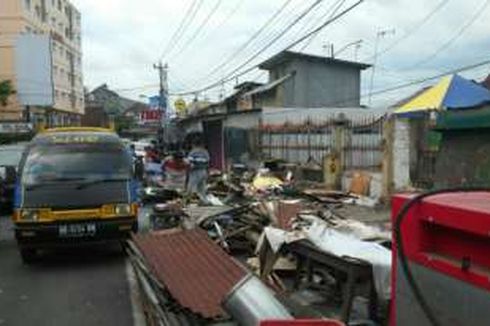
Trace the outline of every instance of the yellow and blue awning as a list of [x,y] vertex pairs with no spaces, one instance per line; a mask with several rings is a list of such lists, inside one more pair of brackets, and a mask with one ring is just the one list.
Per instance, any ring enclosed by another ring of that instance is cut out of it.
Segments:
[[490,91],[484,87],[470,80],[468,80],[458,75],[453,75],[444,77],[435,85],[395,110],[394,114],[408,114],[431,110],[443,110],[473,108],[486,103],[490,103]]

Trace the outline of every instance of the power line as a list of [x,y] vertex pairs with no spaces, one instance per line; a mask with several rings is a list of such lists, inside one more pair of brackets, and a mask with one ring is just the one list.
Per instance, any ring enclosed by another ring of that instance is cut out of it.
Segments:
[[[432,10],[419,22],[415,24],[413,28],[392,43],[384,49],[378,52],[377,56],[379,57],[390,51],[419,30],[439,11],[448,4],[449,0],[443,0]],[[367,57],[366,62],[372,60],[374,56],[372,56],[368,58]]]
[[490,0],[485,0],[481,7],[479,7],[469,21],[458,30],[457,33],[430,55],[423,59],[419,61],[408,69],[412,69],[413,67],[418,66],[424,65],[432,60],[449,47],[461,36],[463,35],[465,31],[473,25],[481,16],[485,11],[485,10],[490,3]]
[[[323,20],[328,14],[328,19],[329,19],[336,14],[338,10],[342,7],[346,0],[339,0],[331,6],[324,15],[320,17],[320,19],[313,25],[315,25]],[[316,38],[319,34],[318,32],[317,34],[313,34],[312,36],[304,45],[300,50],[300,52],[303,52]]]
[[202,41],[203,42],[207,41],[211,35],[212,35],[218,30],[222,27],[236,14],[243,4],[244,4],[245,0],[241,0],[236,3],[236,4],[229,12],[225,17],[225,18],[218,23],[208,34]]
[[[272,21],[266,29],[265,27],[262,33],[263,37],[258,38],[250,44],[257,44],[253,46],[251,45],[248,46],[249,50],[245,47],[243,51],[236,51],[237,48],[232,49],[239,54],[234,57],[230,56],[230,62],[224,62],[224,64],[229,65],[233,61],[245,58],[253,53],[257,49],[261,47],[265,44],[271,41],[276,35],[278,30],[282,30],[285,26],[297,16],[296,13],[301,11],[308,6],[296,6],[294,7],[290,6],[290,10],[283,9],[281,13],[277,15],[276,19],[273,21],[270,15],[267,20],[272,20]],[[212,81],[211,74],[208,73],[205,77],[201,77],[194,82],[194,85],[199,84],[206,84],[210,80]],[[225,66],[222,65],[215,67],[217,70],[214,75],[219,72],[218,68],[222,68]],[[219,77],[217,76],[216,78],[222,78],[226,72],[224,70]],[[274,16],[281,8],[277,8],[275,12],[272,15]],[[309,5],[305,0],[302,4],[307,3],[305,4]],[[261,27],[265,24],[262,22]],[[292,15],[293,19],[289,19]],[[199,86],[199,85],[193,87],[195,88]],[[242,44],[237,46],[242,46]]]
[[210,77],[220,70],[227,66],[233,59],[248,47],[253,41],[257,39],[261,33],[265,31],[272,23],[284,10],[289,4],[293,0],[286,0],[277,11],[276,10],[263,25],[243,44],[229,56],[219,64],[215,66],[215,68],[202,79],[206,79]]
[[[480,62],[455,69],[448,71],[432,76],[414,80],[395,86],[387,88],[381,90],[377,90],[373,91],[373,95],[378,95],[396,90],[405,88],[416,85],[452,74],[472,70],[486,65],[490,65],[490,60],[485,60]],[[138,90],[143,89],[154,88],[159,86],[159,84],[149,84],[147,85],[140,86],[129,88],[125,88],[113,89],[113,91],[118,92],[122,92]],[[199,91],[194,91],[196,92],[176,93],[171,93],[168,95],[176,96],[195,95],[193,94],[201,92]],[[259,76],[264,74],[266,72],[261,72],[252,80],[257,80]],[[361,95],[361,98],[367,97],[370,94],[366,93],[367,94]],[[485,74],[484,76],[476,79],[477,80],[485,77],[489,74]],[[335,104],[342,104],[345,100],[342,101]],[[355,99],[353,98],[348,100]]]
[[130,88],[126,88],[112,89],[112,91],[117,92],[129,92],[138,90],[142,90],[159,87],[159,84],[148,84],[146,85],[138,86]]
[[164,49],[161,55],[160,54],[160,59],[163,59],[164,55],[170,50],[170,48],[180,33],[185,24],[190,16],[190,14],[197,3],[197,0],[193,0],[189,7],[187,9],[178,26],[172,35],[164,48]]
[[290,30],[312,11],[316,7],[324,0],[317,0],[298,16],[284,29],[278,34],[270,41],[257,51],[248,59],[243,63],[237,67],[231,72],[227,76],[232,75],[248,64],[256,58],[271,46],[275,43]]
[[161,61],[164,57],[164,56],[169,54],[173,51],[175,47],[179,42],[182,37],[186,32],[189,27],[192,23],[204,0],[193,0],[191,5],[186,12],[185,15],[174,36],[168,43],[167,46],[160,56]]
[[[345,15],[349,12],[354,9],[361,4],[365,0],[358,0],[358,1],[335,16],[325,22],[318,27],[308,33],[302,37],[293,42],[281,51],[286,51],[290,49],[300,43],[314,34],[317,33],[327,26],[331,24]],[[192,91],[180,93],[177,95],[186,95],[198,93],[218,86],[222,83],[232,80],[236,78],[244,75],[249,72],[258,67],[258,64],[248,68],[234,75],[232,74],[236,72],[245,65],[251,61],[250,58],[247,62],[241,65],[231,73],[222,79],[218,81],[200,89]],[[263,50],[255,55],[254,58],[260,54]],[[267,47],[271,45],[269,43]]]
[[[213,28],[209,35],[213,34],[215,31],[219,29],[223,26],[236,14],[243,4],[244,4],[245,0],[241,0],[237,2],[236,6],[232,8],[232,9],[225,17],[222,21],[217,24],[215,28]],[[207,40],[208,38],[204,39]]]
[[179,55],[183,52],[184,52],[187,47],[192,43],[210,20],[217,11],[222,2],[222,0],[217,0],[214,7],[213,7],[209,13],[202,22],[197,28],[194,33],[180,49],[176,54],[172,55],[172,57],[174,57]]
[[[223,79],[225,81],[231,76],[252,61],[261,54],[267,49],[271,46],[285,34],[295,25],[317,6],[319,4],[324,0],[317,0],[297,17],[284,29],[278,34],[270,41],[264,46],[257,51],[248,59],[226,75]],[[220,81],[218,84],[222,82]]]
[[[442,78],[443,77],[465,71],[472,70],[481,66],[490,65],[490,60],[486,60],[479,62],[447,71],[434,75],[427,77],[422,78],[412,81],[389,87],[371,92],[367,92],[363,94],[361,94],[360,98],[370,97],[370,95],[374,96],[383,94],[391,92],[397,90],[421,84],[430,81]],[[358,97],[354,97],[352,98],[343,100],[333,104],[334,105],[339,105],[349,101],[357,99]]]

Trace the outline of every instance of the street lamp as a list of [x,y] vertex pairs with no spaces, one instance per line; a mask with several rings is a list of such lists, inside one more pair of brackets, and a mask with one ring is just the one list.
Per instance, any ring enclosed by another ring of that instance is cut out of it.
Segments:
[[379,42],[381,38],[383,38],[388,35],[392,35],[395,34],[395,29],[388,29],[386,30],[379,30],[376,35],[376,36],[373,59],[372,67],[372,71],[370,83],[369,96],[369,100],[368,105],[371,106],[372,94],[373,87],[375,74],[375,69],[377,61],[378,51]]

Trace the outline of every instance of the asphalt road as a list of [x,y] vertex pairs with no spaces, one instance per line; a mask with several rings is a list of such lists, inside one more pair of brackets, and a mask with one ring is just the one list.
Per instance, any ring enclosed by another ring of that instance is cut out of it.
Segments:
[[111,247],[86,248],[61,252],[50,253],[44,256],[40,262],[30,266],[23,265],[19,256],[8,217],[0,216],[0,325],[45,326],[112,325],[124,326],[135,324],[134,314],[136,305],[131,300],[134,292],[128,281],[128,270],[126,260],[119,246]]

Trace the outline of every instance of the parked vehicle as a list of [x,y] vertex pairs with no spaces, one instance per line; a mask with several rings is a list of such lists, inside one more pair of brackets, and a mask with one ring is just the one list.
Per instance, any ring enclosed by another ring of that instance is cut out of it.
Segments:
[[133,177],[132,158],[119,137],[109,130],[98,128],[60,128],[46,131],[36,136],[28,146],[21,160],[15,199],[15,210],[13,216],[16,237],[22,258],[28,264],[36,255],[38,249],[85,243],[124,239],[133,231],[137,231],[137,219],[138,207],[136,195],[136,183]]
[[2,213],[11,211],[13,203],[16,178],[16,172],[23,152],[25,148],[25,144],[17,144],[13,145],[8,145],[0,146],[0,212]]

